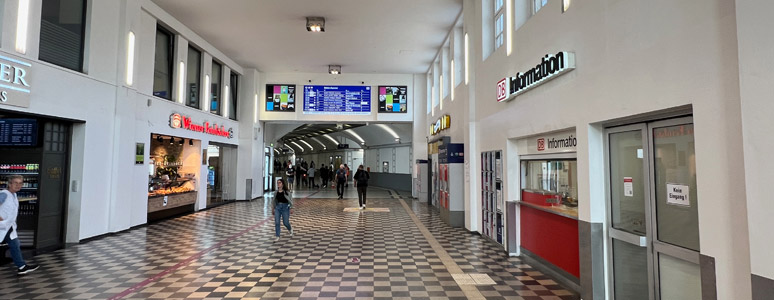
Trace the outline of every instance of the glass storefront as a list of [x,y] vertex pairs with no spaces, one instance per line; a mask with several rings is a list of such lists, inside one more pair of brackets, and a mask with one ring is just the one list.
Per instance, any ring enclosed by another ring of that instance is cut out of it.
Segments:
[[152,134],[150,144],[148,178],[148,220],[156,220],[182,213],[193,212],[197,197],[198,175],[200,171],[200,141],[178,137]]
[[573,160],[530,160],[528,161],[522,161],[522,171],[523,181],[522,200],[533,204],[561,209],[566,213],[577,216],[578,196],[577,185],[578,187],[577,166],[577,161]]

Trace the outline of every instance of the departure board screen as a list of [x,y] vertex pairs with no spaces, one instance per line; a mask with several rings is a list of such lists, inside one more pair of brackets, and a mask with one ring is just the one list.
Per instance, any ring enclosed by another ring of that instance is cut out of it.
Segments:
[[37,137],[38,133],[37,126],[37,121],[33,119],[0,119],[0,146],[37,146]]
[[359,115],[367,115],[371,113],[371,86],[336,86],[304,85],[304,93],[303,114],[336,114]]

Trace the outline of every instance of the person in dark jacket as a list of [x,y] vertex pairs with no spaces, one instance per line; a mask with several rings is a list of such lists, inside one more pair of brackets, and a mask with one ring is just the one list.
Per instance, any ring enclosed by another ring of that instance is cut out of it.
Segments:
[[337,170],[335,174],[336,182],[335,182],[337,189],[338,199],[343,199],[343,196],[345,191],[344,189],[346,181],[347,172],[344,166],[344,164],[341,164],[339,169]]
[[368,183],[370,177],[369,173],[365,170],[363,165],[360,165],[354,176],[354,183],[356,187],[360,206],[360,209],[366,209],[366,194]]

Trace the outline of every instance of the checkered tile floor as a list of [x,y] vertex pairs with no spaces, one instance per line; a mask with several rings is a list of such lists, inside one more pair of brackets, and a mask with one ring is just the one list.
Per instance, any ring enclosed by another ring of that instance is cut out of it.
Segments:
[[[41,265],[41,269],[24,277],[17,277],[10,263],[0,269],[0,299],[237,299],[256,298],[265,299],[294,298],[309,299],[340,298],[363,299],[465,299],[465,294],[392,192],[370,188],[368,207],[389,208],[391,212],[373,213],[343,212],[344,208],[358,206],[354,188],[349,188],[343,200],[336,200],[335,190],[295,191],[297,206],[290,219],[296,235],[289,237],[283,226],[281,240],[275,243],[273,218],[266,206],[270,199],[233,203],[197,213],[157,223],[116,235],[28,259]],[[442,222],[434,210],[417,201],[405,200],[421,221],[465,273],[487,274],[496,284],[475,286],[486,299],[579,299],[575,295],[557,285],[554,281],[515,258],[508,257],[491,242],[461,229],[453,229]]]

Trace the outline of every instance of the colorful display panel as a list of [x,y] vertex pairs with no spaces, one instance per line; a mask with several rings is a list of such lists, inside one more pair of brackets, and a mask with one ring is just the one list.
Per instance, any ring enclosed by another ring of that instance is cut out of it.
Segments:
[[296,93],[296,86],[289,84],[266,84],[266,102],[265,111],[277,111],[294,112],[296,105],[295,97]]
[[408,99],[407,86],[379,86],[378,89],[379,105],[378,112],[383,113],[406,113],[407,111]]

